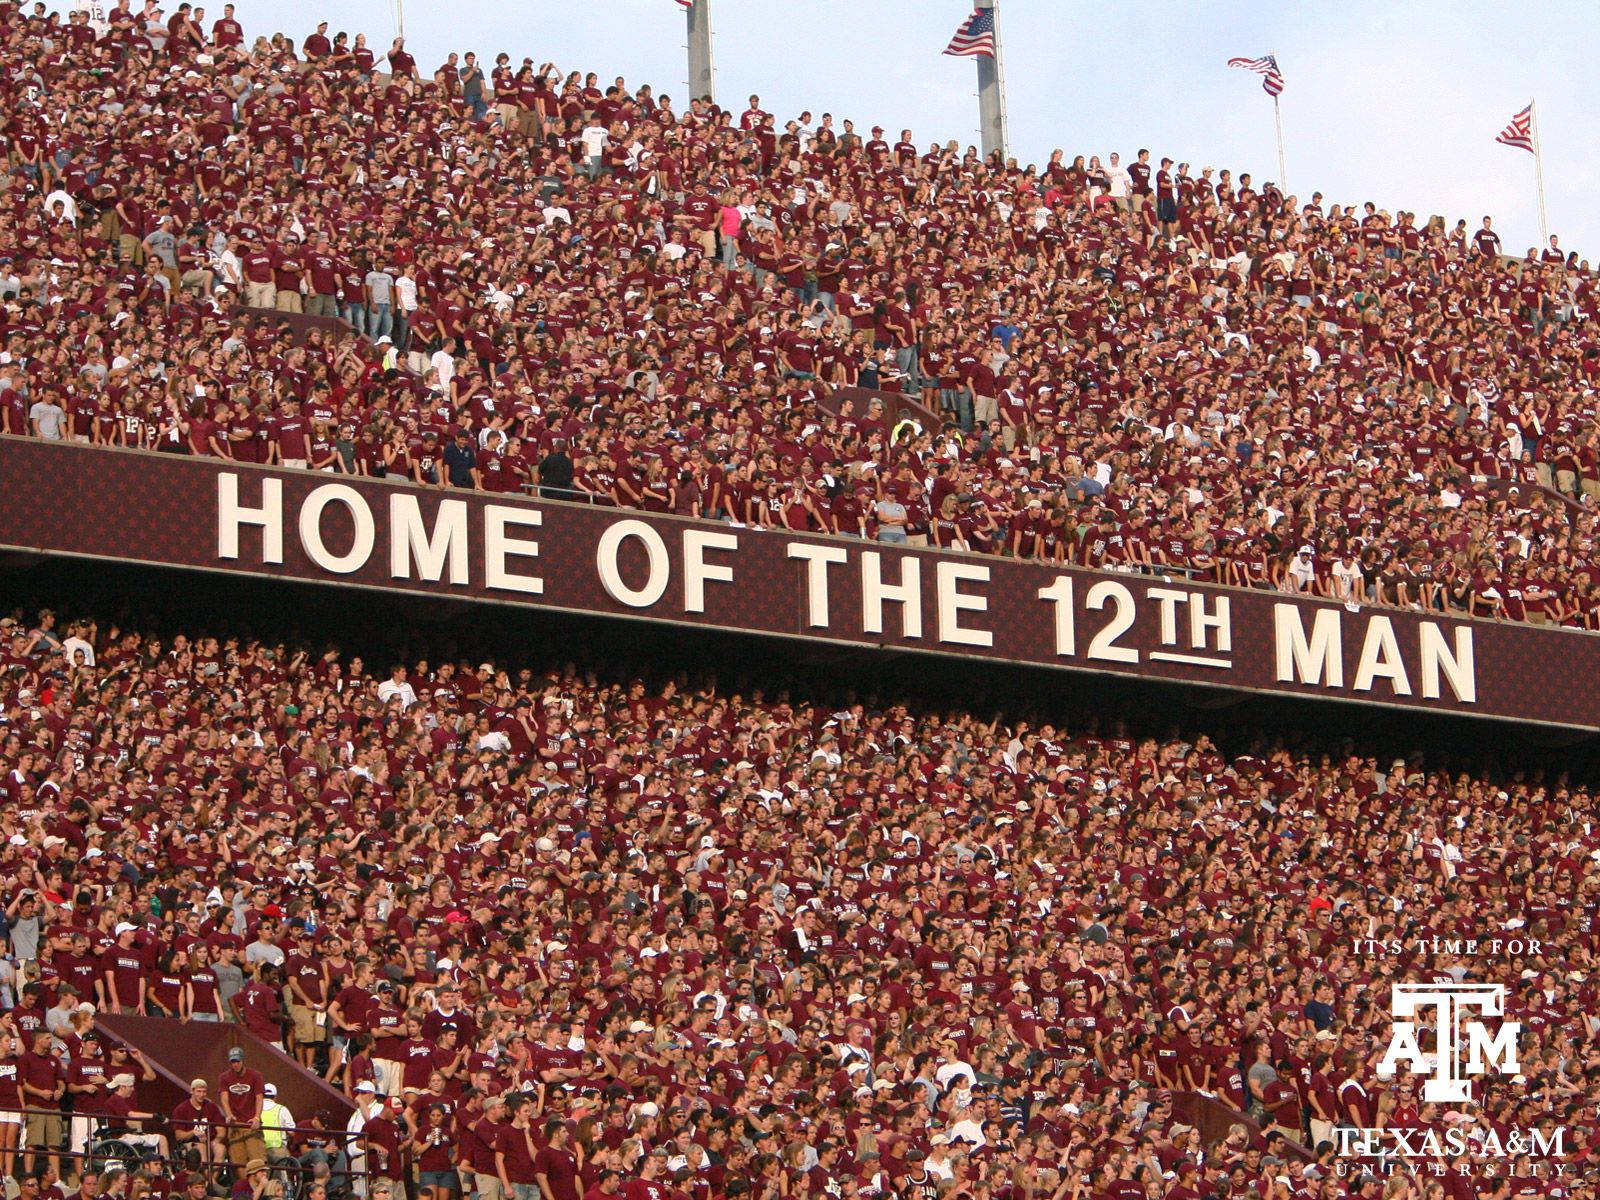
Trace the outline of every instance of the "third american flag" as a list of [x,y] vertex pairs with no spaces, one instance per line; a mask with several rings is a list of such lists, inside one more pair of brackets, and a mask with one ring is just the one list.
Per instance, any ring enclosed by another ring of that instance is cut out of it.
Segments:
[[977,9],[958,29],[943,54],[956,56],[995,56],[994,17],[991,9]]
[[1532,103],[1516,114],[1511,121],[1499,134],[1495,140],[1499,143],[1533,152],[1534,148],[1532,140]]
[[1284,90],[1284,80],[1274,56],[1268,55],[1258,58],[1235,57],[1228,60],[1228,67],[1245,69],[1261,75],[1263,79],[1263,89],[1274,98]]

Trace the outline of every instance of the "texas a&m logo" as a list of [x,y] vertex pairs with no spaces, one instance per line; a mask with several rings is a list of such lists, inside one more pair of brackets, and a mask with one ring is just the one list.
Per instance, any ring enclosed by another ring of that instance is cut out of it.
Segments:
[[[1507,988],[1500,984],[1401,983],[1393,985],[1391,1007],[1394,1018],[1392,1039],[1376,1070],[1381,1078],[1390,1078],[1401,1064],[1410,1073],[1430,1075],[1422,1087],[1422,1099],[1443,1103],[1461,1103],[1473,1100],[1471,1079],[1494,1070],[1506,1074],[1517,1074],[1520,1022],[1500,1020],[1492,1030],[1475,1016],[1504,1017]],[[1434,1015],[1435,1049],[1428,1053],[1422,1049],[1417,1036],[1419,1021],[1412,1019],[1429,1010]]]

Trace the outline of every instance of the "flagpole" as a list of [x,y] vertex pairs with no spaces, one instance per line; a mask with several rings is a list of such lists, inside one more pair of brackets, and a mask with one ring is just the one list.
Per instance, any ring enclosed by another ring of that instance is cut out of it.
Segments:
[[[1273,100],[1280,180],[1278,185],[1286,201],[1289,197],[1290,191],[1287,179],[1285,147],[1281,115],[1280,98],[1278,94],[1273,94]],[[1272,59],[1276,64],[1276,52],[1270,52]]]
[[397,36],[403,38],[404,34],[403,0],[395,0],[395,5]]
[[993,23],[992,36],[995,51],[992,58],[980,54],[976,56],[980,106],[980,131],[983,154],[986,159],[998,149],[1003,158],[1007,154],[1008,138],[1003,65],[1000,31],[999,0],[975,0],[975,8],[989,10]]
[[1540,253],[1544,253],[1549,243],[1544,187],[1542,172],[1542,160],[1535,101],[1530,101],[1529,109],[1532,144],[1535,159],[1538,208],[1541,234]]
[[691,102],[696,98],[714,99],[715,87],[710,8],[712,0],[693,0],[686,13],[688,48],[689,98]]

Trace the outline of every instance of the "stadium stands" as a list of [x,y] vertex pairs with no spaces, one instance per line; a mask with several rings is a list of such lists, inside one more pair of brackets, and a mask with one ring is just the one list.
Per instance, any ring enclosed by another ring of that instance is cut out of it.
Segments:
[[[1185,733],[785,694],[475,659],[373,664],[318,646],[216,636],[202,613],[172,639],[108,624],[102,612],[0,616],[0,1171],[23,1198],[477,1200],[1341,1200],[1593,1199],[1600,1174],[1599,837],[1589,783],[1530,770],[1497,773]],[[358,35],[248,38],[232,9],[53,14],[0,0],[7,204],[0,207],[0,433],[354,473],[1124,569],[1170,572],[1380,604],[1600,629],[1593,272],[1555,247],[1508,259],[1492,230],[1288,198],[1249,179],[1135,155],[1023,168],[832,122],[671,103],[648,87],[467,54],[426,77],[399,41],[383,56]],[[1393,1035],[1392,984],[1504,983],[1519,1063],[1447,1110],[1380,1064]],[[193,1080],[130,1048],[147,1019],[237,1022],[237,1037],[195,1036]],[[1395,1161],[1330,1143],[1338,1126],[1459,1137],[1465,1150]],[[339,1089],[354,1115],[290,1111],[285,1082],[304,1069]],[[1512,1135],[1560,1129],[1554,1156],[1501,1152]]]
[[[809,702],[483,662],[376,665],[297,647],[190,634],[168,641],[48,613],[4,620],[0,699],[9,944],[23,988],[5,1021],[23,1031],[76,1004],[229,1015],[331,1077],[371,1120],[365,1166],[393,1183],[494,1197],[497,1180],[526,1198],[539,1162],[558,1172],[581,1145],[581,1191],[614,1172],[692,1195],[897,1195],[944,1178],[969,1195],[1342,1195],[1349,1162],[1238,1131],[1220,1145],[1193,1132],[1195,1103],[1248,1111],[1298,1142],[1327,1139],[1331,1123],[1471,1132],[1561,1125],[1571,1162],[1593,1166],[1596,851],[1591,792],[1559,778],[1457,776],[1408,761],[1295,753],[1267,742],[1223,751],[1208,739]],[[1412,1075],[1383,1078],[1391,983],[1417,978],[1507,981],[1509,1014],[1523,1022],[1519,1076],[1481,1081],[1477,1103],[1443,1121]],[[1553,1164],[1498,1160],[1487,1152],[1447,1161],[1450,1195],[1551,1194]],[[293,1135],[278,1153],[321,1155],[336,1186],[353,1167]],[[56,1031],[68,1073],[80,1070],[85,1044]],[[78,1112],[105,1113],[105,1088],[78,1091]],[[259,1152],[229,1140],[236,1165]]]
[[[1506,258],[1494,229],[1288,197],[1243,176],[1137,154],[1025,168],[834,121],[732,112],[513,58],[450,60],[428,77],[400,45],[385,60],[359,37],[247,38],[231,15],[207,28],[182,8],[163,23],[118,5],[101,26],[5,4],[0,40],[8,111],[8,209],[0,218],[1,431],[395,476],[427,485],[522,489],[681,513],[1317,591],[1341,599],[1600,628],[1593,500],[1600,490],[1595,419],[1594,273],[1554,246]],[[904,395],[938,417],[889,423],[880,410],[831,399],[850,386]],[[285,334],[274,313],[345,319],[363,337]]]

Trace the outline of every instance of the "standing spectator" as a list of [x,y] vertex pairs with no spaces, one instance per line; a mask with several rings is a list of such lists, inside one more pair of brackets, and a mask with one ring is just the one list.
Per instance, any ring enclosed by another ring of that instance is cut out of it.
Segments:
[[386,337],[392,339],[394,324],[393,312],[394,276],[389,270],[374,266],[365,275],[363,280],[366,332],[374,341]]
[[15,1179],[17,1155],[24,1123],[22,1110],[25,1106],[22,1090],[23,1082],[22,1059],[17,1040],[10,1027],[0,1025],[0,1177]]
[[102,955],[101,976],[97,989],[100,1002],[111,1013],[144,1013],[148,975],[143,955],[134,945],[138,927],[126,921],[117,924],[113,930],[114,942]]
[[527,1096],[517,1095],[508,1102],[509,1123],[496,1134],[496,1169],[504,1200],[540,1200],[540,1191],[534,1166],[538,1151],[535,1145],[531,1120],[532,1103]]
[[33,1032],[29,1049],[22,1055],[19,1066],[23,1104],[31,1111],[26,1115],[24,1141],[27,1151],[23,1157],[22,1169],[25,1175],[44,1169],[59,1169],[60,1163],[56,1155],[63,1142],[64,1129],[61,1115],[62,1099],[65,1093],[65,1076],[51,1046],[52,1037],[47,1030],[40,1028]]
[[28,413],[33,435],[42,439],[56,441],[64,440],[66,432],[67,413],[52,394],[41,392],[29,408]]
[[473,121],[481,121],[487,112],[487,103],[485,99],[485,76],[474,52],[469,51],[464,56],[463,65],[460,72],[460,82],[463,100],[467,106]]
[[228,1065],[219,1077],[217,1092],[227,1124],[226,1137],[229,1161],[238,1166],[264,1157],[265,1148],[260,1125],[265,1081],[261,1074],[245,1064],[243,1048],[236,1046],[228,1051]]
[[265,1158],[270,1167],[281,1167],[298,1161],[290,1151],[290,1141],[295,1124],[294,1116],[288,1108],[279,1102],[277,1086],[270,1082],[263,1084],[263,1100],[261,1114],[262,1137],[265,1148]]
[[874,513],[877,523],[877,541],[893,544],[906,544],[908,540],[908,513],[906,507],[893,492],[885,492],[875,504]]
[[535,1176],[544,1200],[580,1200],[579,1164],[570,1147],[571,1131],[566,1121],[554,1117],[546,1122],[544,1128],[544,1147],[537,1154],[534,1164]]
[[[233,1012],[232,1004],[233,996],[243,988],[245,978],[244,971],[238,963],[239,948],[230,941],[221,943],[217,950],[217,959],[210,967],[215,980],[215,998],[217,1019],[222,1019],[225,1015]],[[205,1011],[197,1002],[195,1015],[200,1019]]]
[[477,466],[477,454],[473,447],[471,433],[463,428],[444,450],[442,457],[445,470],[445,478],[451,488],[472,489],[482,486]]
[[271,963],[261,963],[257,969],[256,978],[233,997],[232,1006],[239,1022],[254,1035],[279,1050],[283,1050],[282,1013],[278,987],[279,969]]

